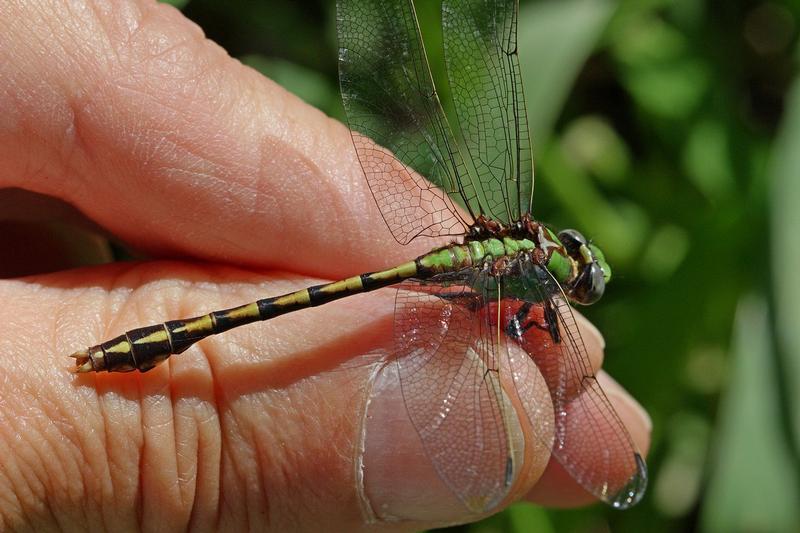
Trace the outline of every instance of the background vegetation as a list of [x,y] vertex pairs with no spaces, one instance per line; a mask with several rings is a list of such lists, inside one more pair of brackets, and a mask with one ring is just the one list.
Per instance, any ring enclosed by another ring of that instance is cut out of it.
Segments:
[[[606,368],[637,397],[653,417],[654,431],[649,460],[652,484],[644,501],[633,510],[619,513],[601,505],[579,510],[553,511],[521,503],[484,522],[452,530],[473,531],[797,531],[800,524],[800,301],[800,85],[795,81],[800,5],[775,1],[629,0],[522,0],[519,30],[520,52],[536,158],[536,216],[559,227],[577,227],[603,245],[616,276],[602,304],[585,310],[607,337]],[[332,116],[343,118],[338,96],[333,0],[232,0],[174,0],[179,7],[225,49]],[[438,80],[444,80],[438,31],[438,1],[419,0],[419,12]]]

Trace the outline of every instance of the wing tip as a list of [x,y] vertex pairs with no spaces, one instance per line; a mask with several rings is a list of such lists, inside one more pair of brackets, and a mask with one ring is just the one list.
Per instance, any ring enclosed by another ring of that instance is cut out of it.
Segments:
[[624,510],[634,506],[639,503],[646,491],[648,483],[648,473],[646,464],[643,458],[638,452],[634,452],[634,459],[636,466],[636,470],[623,487],[609,502],[614,509]]

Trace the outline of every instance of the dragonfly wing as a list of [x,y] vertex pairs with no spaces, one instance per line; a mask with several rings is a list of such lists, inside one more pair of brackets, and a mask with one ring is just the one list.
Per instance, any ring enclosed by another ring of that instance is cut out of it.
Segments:
[[[646,466],[629,433],[601,388],[596,378],[572,310],[556,280],[545,269],[530,263],[520,262],[520,276],[515,281],[525,286],[525,300],[505,300],[502,314],[506,331],[515,338],[538,366],[552,397],[555,420],[552,453],[573,478],[593,495],[617,508],[624,509],[637,503],[644,494],[647,483]],[[526,387],[526,383],[518,381],[515,376],[515,386]],[[531,307],[526,313],[521,311],[523,304]],[[528,412],[532,419],[537,414]]]
[[479,212],[475,192],[443,112],[432,81],[412,2],[408,0],[340,0],[337,4],[337,25],[339,45],[339,74],[342,98],[359,160],[379,209],[390,230],[398,242],[405,244],[418,236],[461,236],[472,221],[461,218],[448,194],[452,194],[471,213]]
[[517,26],[518,0],[444,0],[442,7],[442,21],[445,53],[448,75],[458,121],[468,155],[468,164],[472,166],[488,216],[507,222],[517,221],[522,214],[530,212],[533,188],[533,173],[529,130],[517,49]]
[[482,309],[484,304],[483,296],[472,289],[474,273],[466,273],[459,278],[451,275],[447,281],[408,280],[399,287],[396,299],[395,328],[396,358],[403,397],[409,417],[420,437],[424,449],[438,475],[467,508],[476,513],[482,513],[492,509],[504,499],[510,490],[518,466],[508,433],[510,429],[512,409],[500,386],[495,345],[492,341],[492,329]]

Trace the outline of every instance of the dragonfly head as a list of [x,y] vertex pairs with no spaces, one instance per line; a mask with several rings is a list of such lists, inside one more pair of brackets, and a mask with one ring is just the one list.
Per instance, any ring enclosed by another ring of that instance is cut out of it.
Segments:
[[587,240],[579,231],[568,229],[558,233],[558,238],[570,257],[577,266],[577,274],[564,284],[564,288],[568,296],[575,302],[586,305],[594,303],[600,299],[604,292],[605,286],[611,279],[611,270],[602,251],[596,246]]

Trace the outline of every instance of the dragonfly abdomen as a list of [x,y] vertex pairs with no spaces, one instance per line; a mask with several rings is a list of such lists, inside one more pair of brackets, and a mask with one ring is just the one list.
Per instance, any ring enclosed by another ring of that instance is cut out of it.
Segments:
[[236,327],[259,321],[267,320],[286,313],[327,303],[348,296],[388,286],[418,275],[419,271],[419,259],[382,271],[363,274],[342,280],[313,286],[280,296],[267,298],[226,310],[215,311],[198,317],[172,321],[131,330],[110,340],[70,355],[76,360],[76,372],[106,371],[111,372],[148,371],[174,354],[181,353],[200,340]]

